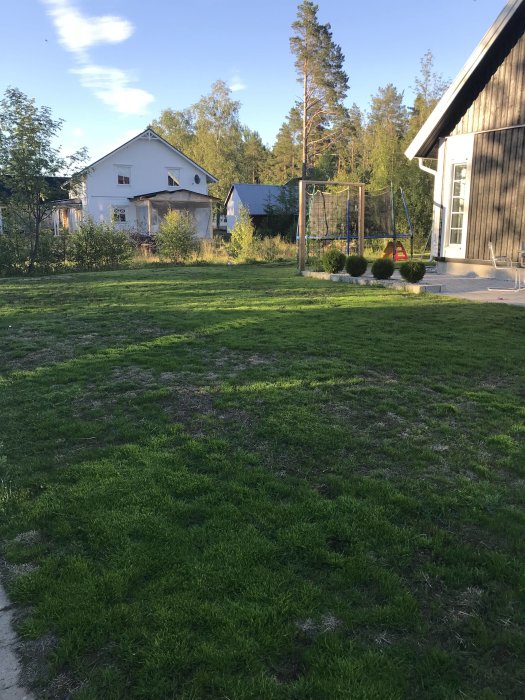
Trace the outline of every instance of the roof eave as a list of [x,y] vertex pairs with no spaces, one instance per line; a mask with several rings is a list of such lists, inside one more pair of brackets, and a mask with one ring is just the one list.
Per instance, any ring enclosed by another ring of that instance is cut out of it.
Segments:
[[494,43],[508,25],[511,20],[525,0],[510,0],[503,9],[470,56],[461,71],[438,103],[416,136],[405,151],[405,156],[410,160],[416,157],[429,157],[435,148],[438,140],[443,135],[442,130],[449,114],[465,87],[487,55]]

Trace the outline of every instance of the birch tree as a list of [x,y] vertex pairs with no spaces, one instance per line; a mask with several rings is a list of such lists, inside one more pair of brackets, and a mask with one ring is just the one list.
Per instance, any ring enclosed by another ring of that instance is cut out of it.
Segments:
[[0,104],[0,177],[6,188],[7,194],[3,203],[6,208],[9,219],[17,229],[24,232],[30,241],[29,263],[28,272],[32,271],[39,254],[41,229],[43,223],[53,209],[53,205],[48,201],[52,190],[53,178],[69,173],[86,160],[86,150],[82,149],[69,157],[63,157],[53,143],[62,126],[62,120],[53,119],[49,107],[37,107],[34,101],[16,88],[8,88]]

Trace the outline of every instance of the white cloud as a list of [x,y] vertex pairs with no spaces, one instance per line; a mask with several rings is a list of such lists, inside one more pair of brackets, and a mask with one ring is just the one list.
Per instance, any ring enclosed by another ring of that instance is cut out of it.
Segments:
[[245,90],[247,87],[238,75],[235,75],[230,82],[229,87],[232,92],[237,92]]
[[114,16],[87,17],[83,15],[67,0],[42,0],[49,8],[49,13],[53,20],[58,34],[60,43],[68,50],[74,53],[82,55],[90,47],[100,43],[121,43],[130,37],[134,30],[133,26],[128,20]]
[[154,96],[145,90],[129,86],[133,79],[129,72],[116,68],[95,65],[91,60],[87,50],[91,47],[103,43],[119,43],[128,39],[134,31],[133,25],[126,19],[115,16],[108,16],[89,17],[84,15],[76,8],[71,0],[41,0],[47,7],[58,34],[60,43],[75,56],[79,68],[70,71],[79,76],[81,85],[92,91],[96,97],[115,111],[122,114],[143,114],[150,103],[154,100]]
[[77,69],[72,69],[72,73],[79,75],[81,83],[84,87],[89,88],[98,98],[117,112],[127,114],[141,114],[145,112],[148,105],[154,100],[154,96],[142,89],[129,87],[131,79],[128,73],[119,69],[91,64],[87,64]]

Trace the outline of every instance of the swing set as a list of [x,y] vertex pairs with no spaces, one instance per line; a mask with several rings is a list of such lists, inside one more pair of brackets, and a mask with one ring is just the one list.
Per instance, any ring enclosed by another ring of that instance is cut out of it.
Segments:
[[321,253],[325,245],[337,241],[347,242],[345,247],[347,256],[354,250],[360,255],[364,254],[365,241],[382,240],[388,241],[383,251],[383,257],[391,257],[394,261],[408,260],[409,256],[403,243],[403,239],[410,239],[410,257],[413,257],[414,237],[413,230],[404,192],[400,187],[401,199],[407,222],[409,233],[397,232],[394,196],[394,191],[392,186],[379,192],[366,192],[364,183],[312,181],[299,181],[299,222],[298,226],[299,258],[299,269],[304,270],[309,255]]

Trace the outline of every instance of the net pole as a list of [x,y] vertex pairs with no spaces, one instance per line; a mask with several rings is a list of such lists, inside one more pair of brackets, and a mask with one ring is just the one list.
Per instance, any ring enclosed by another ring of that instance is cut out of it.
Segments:
[[346,227],[346,255],[348,256],[350,252],[350,241],[349,232],[350,234],[349,228],[350,230],[349,223],[349,197],[347,194],[346,207],[346,215],[345,219],[346,219],[345,223]]
[[394,198],[394,194],[393,185],[391,182],[391,187],[390,191],[391,197],[391,213],[392,217],[393,237],[393,261],[395,262],[397,258],[397,241],[396,224],[395,217]]
[[410,243],[411,249],[410,256],[412,260],[414,253],[414,234],[410,216],[405,196],[403,189],[400,186],[400,190],[404,208],[409,228],[410,236]]
[[365,217],[365,192],[364,185],[360,183],[359,188],[359,201],[358,224],[358,254],[363,257],[364,254],[364,239]]
[[305,200],[306,196],[306,182],[303,180],[299,180],[299,216],[298,227],[299,231],[298,254],[298,268],[299,272],[304,272],[306,265],[306,204]]

